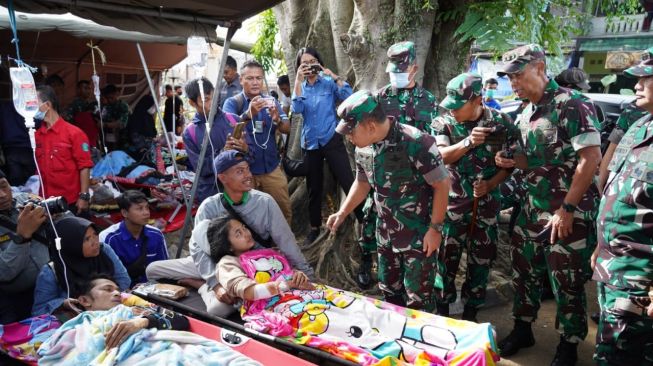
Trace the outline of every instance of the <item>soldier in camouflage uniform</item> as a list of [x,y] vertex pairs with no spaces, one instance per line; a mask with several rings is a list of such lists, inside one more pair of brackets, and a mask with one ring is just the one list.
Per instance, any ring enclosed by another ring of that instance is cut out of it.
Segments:
[[[494,157],[496,153],[517,143],[520,137],[519,132],[507,115],[483,105],[481,75],[463,73],[451,80],[446,87],[447,96],[440,105],[451,113],[435,119],[432,124],[438,146],[449,171],[452,187],[449,193],[449,202],[444,230],[444,245],[438,253],[438,275],[436,281],[437,314],[449,316],[449,304],[455,302],[457,296],[455,281],[462,252],[467,248],[467,266],[466,277],[461,293],[465,305],[462,319],[476,322],[477,309],[484,304],[489,271],[496,254],[497,236],[497,217],[500,207],[500,192],[498,185],[510,175],[510,169],[500,169],[495,166]],[[474,213],[474,201],[478,206]]]
[[369,154],[357,149],[356,158],[357,177],[345,201],[338,212],[328,217],[327,226],[334,232],[353,209],[365,199],[370,190],[374,188],[374,203],[378,214],[376,239],[378,244],[379,284],[386,301],[399,305],[432,312],[435,307],[433,288],[435,274],[436,252],[440,246],[448,193],[450,185],[447,171],[443,163],[434,138],[413,127],[399,123],[391,116],[387,116],[375,97],[369,91],[363,90],[350,96],[338,107],[338,114],[342,119],[336,129],[338,133],[346,135],[357,148],[371,146]]
[[621,139],[608,168],[610,172],[600,205],[597,222],[598,228],[598,247],[593,258],[596,262],[593,279],[598,282],[598,295],[601,312],[596,339],[595,361],[600,365],[653,365],[653,308],[650,289],[653,284],[653,119],[650,114],[653,110],[653,59],[649,58],[625,71],[626,75],[639,77],[639,81],[635,87],[637,106],[646,110],[647,114],[632,125]]
[[[599,173],[598,186],[600,191],[602,191],[609,174],[608,167],[616,149],[622,138],[631,125],[649,113],[645,110],[635,105],[635,101],[632,101],[623,111],[616,122],[614,129],[611,132],[608,138],[609,144],[605,151],[601,165],[599,169]],[[651,55],[653,55],[653,47],[649,50]]]
[[[411,125],[428,134],[432,134],[430,123],[438,115],[436,98],[427,90],[419,86],[415,80],[418,69],[414,43],[406,41],[393,44],[386,53],[389,59],[386,71],[390,76],[391,83],[378,91],[379,102],[383,107],[386,114],[395,118],[395,120],[403,124]],[[358,282],[361,287],[366,287],[370,284],[371,253],[376,252],[376,212],[374,211],[373,192],[370,192],[363,208],[364,216],[361,235],[359,241],[363,254],[363,259],[358,277]]]
[[88,112],[95,113],[97,104],[93,96],[91,86],[89,80],[80,80],[77,84],[77,95],[71,103],[66,109],[63,115],[64,120],[71,122],[74,122],[74,119],[77,113]]
[[538,45],[531,44],[517,48],[503,55],[504,68],[498,75],[508,75],[513,89],[519,97],[529,99],[530,103],[518,118],[517,124],[521,131],[524,151],[515,153],[514,159],[505,158],[500,151],[495,157],[496,165],[505,168],[517,167],[524,170],[527,197],[517,222],[511,248],[515,294],[513,309],[515,328],[499,345],[501,357],[506,357],[516,353],[520,348],[532,346],[535,342],[530,325],[536,318],[540,303],[542,274],[548,273],[557,304],[556,328],[560,327],[561,337],[552,365],[574,365],[577,358],[577,344],[587,336],[586,296],[583,285],[590,276],[589,260],[596,243],[595,221],[598,204],[598,191],[593,178],[601,160],[599,127],[593,104],[579,92],[561,87],[547,76],[544,50]]
[[114,85],[110,84],[103,89],[102,93],[107,102],[102,108],[101,112],[103,125],[106,132],[105,136],[106,142],[110,150],[112,150],[120,147],[121,143],[127,142],[127,129],[126,131],[129,115],[129,107],[126,102],[122,101],[119,97],[118,89]]

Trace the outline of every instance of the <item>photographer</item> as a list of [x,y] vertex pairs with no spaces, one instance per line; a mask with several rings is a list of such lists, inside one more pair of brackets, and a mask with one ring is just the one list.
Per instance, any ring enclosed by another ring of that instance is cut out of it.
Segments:
[[[336,114],[336,102],[343,101],[352,94],[352,88],[344,79],[325,67],[317,50],[305,46],[298,51],[296,59],[296,78],[292,101],[292,112],[303,114],[303,125],[301,135],[301,145],[305,155],[304,162],[308,167],[307,186],[309,197],[309,212],[311,229],[303,245],[311,244],[319,235],[322,219],[321,215],[323,186],[323,161],[326,160],[336,179],[347,194],[354,181],[354,176],[349,161],[349,157],[341,135],[335,133],[337,121]],[[363,219],[362,204],[355,212],[359,222]]]
[[44,208],[28,203],[22,210],[17,209],[29,198],[24,192],[13,197],[10,185],[5,176],[4,172],[0,171],[0,292],[4,296],[0,296],[0,324],[5,324],[24,319],[30,316],[30,311],[33,300],[33,291],[37,276],[42,266],[49,261],[49,257],[47,244],[34,238],[36,233],[41,240],[45,236],[40,227],[47,219]]

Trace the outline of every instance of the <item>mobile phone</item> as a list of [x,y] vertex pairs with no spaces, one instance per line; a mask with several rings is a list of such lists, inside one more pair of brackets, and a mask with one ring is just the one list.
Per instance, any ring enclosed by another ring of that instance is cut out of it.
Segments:
[[263,97],[265,98],[261,98],[266,102],[265,107],[269,108],[273,108],[275,105],[275,98],[273,97]]
[[539,242],[542,243],[548,243],[550,240],[552,228],[552,225],[548,225],[550,226],[545,227],[542,231],[538,233],[534,239]]
[[246,124],[246,122],[241,122],[237,123],[233,130],[232,137],[235,139],[241,139],[242,135],[242,133]]
[[309,67],[309,71],[314,75],[319,74],[322,70],[321,66],[318,64],[314,64]]

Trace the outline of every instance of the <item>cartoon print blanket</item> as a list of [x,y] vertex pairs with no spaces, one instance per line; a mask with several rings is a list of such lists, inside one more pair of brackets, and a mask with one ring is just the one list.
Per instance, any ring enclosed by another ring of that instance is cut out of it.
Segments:
[[[322,349],[345,359],[364,365],[450,365],[459,366],[482,365],[494,365],[498,359],[493,332],[490,323],[479,324],[443,317],[397,306],[378,300],[327,286],[318,285],[315,291],[293,290],[269,299],[245,303],[241,309],[241,315],[249,328],[277,336],[283,336],[297,343]],[[282,277],[289,278],[292,274],[291,268],[283,256],[271,249],[263,249],[248,252],[240,256],[241,264],[246,274],[260,283],[277,280]]]
[[42,315],[36,317],[30,318],[17,322],[0,326],[0,348],[12,358],[19,360],[27,364],[36,365],[38,358],[36,353],[41,344],[50,337],[61,324],[53,315]]
[[63,324],[39,349],[39,365],[68,365],[72,366],[105,365],[132,365],[142,366],[165,365],[212,365],[247,366],[260,364],[222,344],[189,332],[151,329],[141,330],[129,336],[120,346],[107,351],[105,347],[105,334],[117,323],[134,317],[132,310],[122,304],[107,311],[87,311]]

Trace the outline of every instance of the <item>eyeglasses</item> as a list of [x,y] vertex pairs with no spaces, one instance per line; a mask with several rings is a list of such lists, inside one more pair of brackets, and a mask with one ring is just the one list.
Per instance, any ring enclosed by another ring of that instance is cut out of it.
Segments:
[[303,64],[308,65],[319,64],[319,61],[315,58],[307,60],[300,62]]

